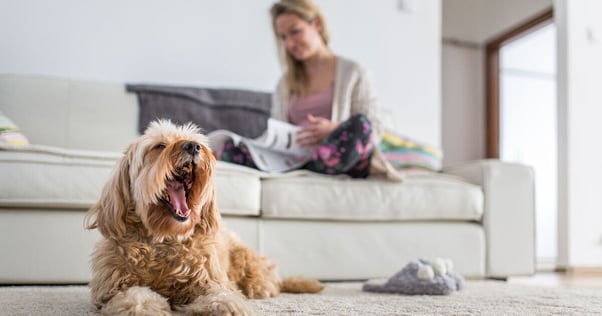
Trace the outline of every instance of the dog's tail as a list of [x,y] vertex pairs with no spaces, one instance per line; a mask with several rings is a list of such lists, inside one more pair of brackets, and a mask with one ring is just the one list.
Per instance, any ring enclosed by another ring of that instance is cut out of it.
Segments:
[[311,279],[307,279],[300,277],[294,276],[296,277],[290,277],[282,280],[280,287],[281,292],[288,293],[316,293],[320,292],[324,289],[324,285],[318,281]]

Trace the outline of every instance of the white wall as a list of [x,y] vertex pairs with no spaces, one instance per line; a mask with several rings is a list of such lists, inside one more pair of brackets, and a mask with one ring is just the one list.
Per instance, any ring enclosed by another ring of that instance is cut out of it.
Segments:
[[[444,0],[442,7],[442,34],[444,41],[442,52],[442,135],[442,145],[445,154],[444,164],[477,159],[485,157],[485,121],[484,48],[487,41],[533,16],[544,11],[552,5],[552,0]],[[454,44],[455,41],[468,45]]]
[[503,33],[516,25],[544,11],[552,6],[552,0],[445,0],[443,3],[443,34],[444,38],[450,38],[459,39],[470,42],[480,43],[484,43],[494,37]]
[[443,105],[442,110],[442,142],[444,154],[444,164],[478,159],[484,156],[484,146],[485,142],[484,123],[485,110],[483,104],[483,98],[484,76],[482,71],[483,55],[481,49],[455,46],[451,45],[443,45],[442,82]]
[[[116,82],[139,82],[247,88],[267,91],[272,90],[280,73],[271,31],[268,10],[273,0],[242,1],[238,0],[204,1],[200,0],[102,0],[91,1],[69,0],[0,0],[0,73],[32,74]],[[397,10],[397,0],[378,1],[356,0],[317,0],[328,18],[332,33],[332,48],[336,53],[353,58],[369,69],[382,106],[390,123],[400,132],[435,145],[441,144],[441,69],[440,65],[441,43],[441,0],[412,1],[411,12]]]
[[408,136],[439,146],[441,142],[441,58],[441,0],[429,0],[411,1],[411,12],[398,11],[396,0],[377,1],[359,0],[319,0],[332,26],[332,46],[335,51],[359,61],[371,71],[374,84],[384,111],[384,119],[396,130]]
[[559,250],[561,264],[570,267],[602,267],[602,198],[600,180],[602,176],[600,137],[602,130],[600,119],[602,115],[602,85],[598,77],[602,70],[602,22],[599,15],[602,10],[602,2],[595,0],[569,1],[564,0],[555,0],[555,13],[558,32],[558,79],[559,145],[559,218],[561,242]]
[[162,83],[176,83],[218,86],[236,86],[266,90],[272,88],[279,73],[270,27],[268,11],[271,1],[267,0],[241,1],[231,0],[211,1],[118,0],[96,1],[61,0],[50,1],[38,0],[24,0],[20,1],[0,0],[0,70],[4,73],[23,73],[117,82],[131,82],[138,81]]

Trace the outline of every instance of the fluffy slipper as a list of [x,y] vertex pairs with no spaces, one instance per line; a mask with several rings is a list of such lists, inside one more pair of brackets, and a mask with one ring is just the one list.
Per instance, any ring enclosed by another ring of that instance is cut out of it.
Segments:
[[464,284],[464,278],[453,272],[453,266],[451,260],[437,259],[432,262],[420,259],[408,263],[403,269],[390,278],[384,283],[366,282],[363,287],[363,291],[386,293],[394,293],[410,295],[448,295],[463,288]]

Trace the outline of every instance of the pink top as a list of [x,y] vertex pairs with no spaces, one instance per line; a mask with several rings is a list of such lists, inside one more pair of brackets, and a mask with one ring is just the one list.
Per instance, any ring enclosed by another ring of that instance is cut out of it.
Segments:
[[334,94],[334,83],[328,89],[300,98],[296,97],[292,97],[289,99],[288,114],[289,122],[295,125],[303,126],[308,124],[307,115],[311,114],[316,117],[322,117],[330,120],[332,115],[332,109]]

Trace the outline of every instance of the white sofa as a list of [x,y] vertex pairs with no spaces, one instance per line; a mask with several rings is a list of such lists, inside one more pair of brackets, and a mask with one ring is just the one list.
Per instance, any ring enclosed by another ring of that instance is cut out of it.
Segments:
[[[226,224],[249,244],[278,262],[283,275],[301,275],[326,280],[353,280],[390,276],[410,260],[417,258],[447,257],[452,259],[458,272],[468,277],[490,277],[503,278],[513,275],[525,275],[534,273],[534,182],[531,167],[491,160],[484,160],[446,167],[441,174],[409,175],[402,184],[379,179],[360,180],[310,175],[272,177],[244,167],[219,162],[215,178],[219,206]],[[101,188],[124,147],[136,137],[138,108],[136,96],[125,92],[124,85],[28,76],[0,75],[0,110],[17,124],[32,143],[46,145],[20,150],[0,150],[0,250],[0,284],[43,283],[85,283],[90,279],[89,255],[100,234],[83,230],[83,216],[88,207],[99,197]]]

